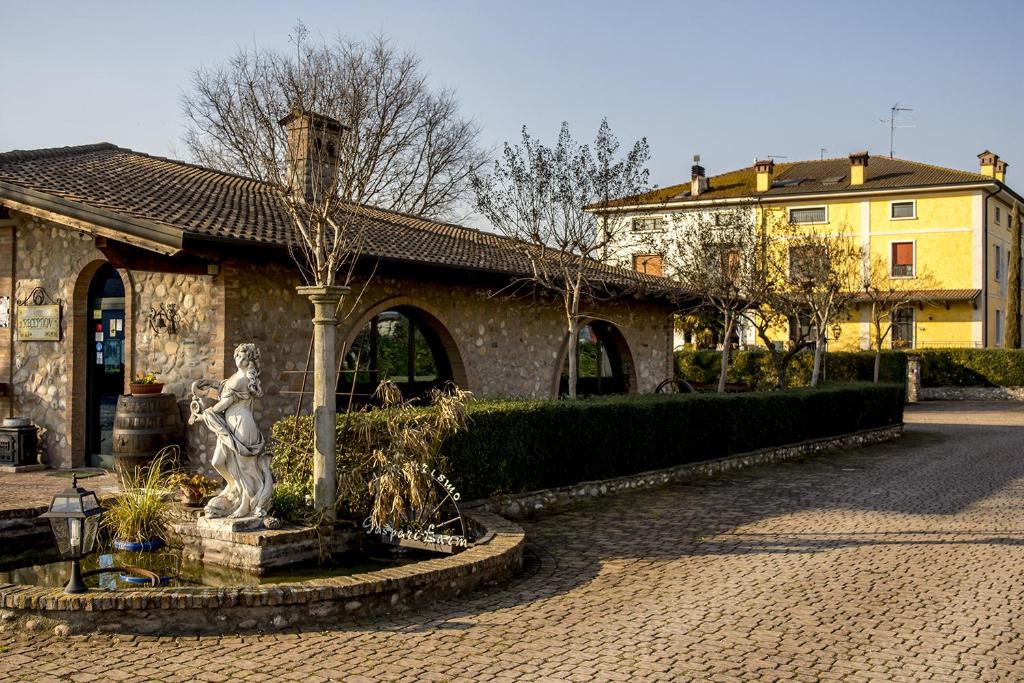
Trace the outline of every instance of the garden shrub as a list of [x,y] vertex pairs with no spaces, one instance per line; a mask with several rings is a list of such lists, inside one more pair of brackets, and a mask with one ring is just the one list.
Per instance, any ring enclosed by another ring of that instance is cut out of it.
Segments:
[[1018,349],[926,349],[914,352],[922,358],[922,384],[929,387],[948,386],[1018,387],[1024,386],[1024,350]]
[[[777,377],[770,353],[762,349],[735,350],[731,355],[731,362],[727,377],[729,382],[746,383],[754,389],[770,389],[776,387]],[[873,351],[855,352],[830,352],[826,354],[826,373],[828,382],[851,382],[872,381],[875,355]],[[709,350],[694,351],[676,351],[675,356],[675,378],[695,382],[715,384],[718,380],[721,352]],[[898,351],[883,351],[881,360],[880,380],[884,382],[906,383],[906,354]],[[809,385],[813,367],[813,351],[808,349],[796,355],[790,363],[788,371],[788,385],[794,387]]]
[[448,440],[443,447],[452,477],[466,499],[476,499],[499,493],[520,493],[713,459],[731,454],[901,423],[906,389],[900,384],[859,384],[784,391],[737,394],[681,394],[604,397],[570,401],[480,401],[469,404],[470,428]]
[[[441,462],[465,501],[502,493],[517,493],[630,474],[721,457],[737,453],[900,423],[905,399],[904,384],[863,384],[738,394],[676,394],[599,397],[574,401],[532,400],[501,400],[473,401],[468,404],[469,428],[448,438],[441,446]],[[312,418],[308,417],[282,419],[273,428],[274,473],[279,483],[274,500],[276,513],[287,518],[287,505],[298,506],[311,491]],[[353,518],[367,508],[367,501],[350,495],[341,502]],[[339,479],[356,465],[342,448],[338,456]],[[339,416],[338,444],[344,444],[348,428],[345,415]]]

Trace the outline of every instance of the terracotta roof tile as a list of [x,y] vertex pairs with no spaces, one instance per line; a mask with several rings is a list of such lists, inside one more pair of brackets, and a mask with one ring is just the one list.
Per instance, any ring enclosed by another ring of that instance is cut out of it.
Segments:
[[[179,229],[187,235],[272,245],[286,245],[291,223],[282,198],[271,186],[255,180],[165,158],[152,156],[106,143],[82,146],[0,153],[0,181],[61,199],[81,203],[118,215]],[[531,272],[528,258],[522,253],[521,245],[501,236],[457,225],[361,205],[350,209],[368,220],[364,254],[374,257],[523,276]],[[678,285],[669,280],[592,261],[593,277],[621,285],[641,283],[658,288],[678,290]]]
[[983,182],[996,182],[992,178],[974,173],[911,161],[884,157],[870,157],[864,185],[850,186],[849,158],[845,158],[777,163],[771,188],[765,192],[756,193],[756,173],[753,166],[710,177],[708,190],[697,196],[690,195],[690,182],[657,189],[647,193],[613,201],[613,206],[737,198],[746,197],[783,197],[800,194],[876,190],[949,185]]

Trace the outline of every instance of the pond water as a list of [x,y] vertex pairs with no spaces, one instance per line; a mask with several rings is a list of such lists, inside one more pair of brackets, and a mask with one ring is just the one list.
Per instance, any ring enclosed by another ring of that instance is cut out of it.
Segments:
[[[268,583],[287,583],[368,572],[409,563],[423,558],[411,554],[400,557],[390,557],[386,550],[381,550],[379,557],[351,554],[334,556],[322,564],[298,566],[259,577],[238,569],[183,561],[178,548],[163,548],[153,552],[136,552],[105,550],[90,555],[82,560],[82,572],[86,573],[99,569],[111,570],[83,578],[88,588],[103,590],[126,590],[149,589],[150,583],[134,583],[126,579],[118,568],[137,567],[152,571],[168,580],[162,585],[172,587],[234,587],[255,586]],[[60,559],[55,550],[33,550],[19,553],[0,554],[0,583],[62,587],[68,578],[71,563]]]

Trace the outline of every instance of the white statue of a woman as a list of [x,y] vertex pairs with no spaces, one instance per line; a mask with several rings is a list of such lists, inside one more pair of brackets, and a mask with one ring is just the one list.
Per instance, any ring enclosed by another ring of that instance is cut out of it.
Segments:
[[[209,518],[227,517],[231,518],[262,517],[266,514],[272,495],[273,481],[270,469],[270,456],[265,451],[265,440],[255,421],[252,410],[253,400],[263,395],[260,379],[260,352],[254,344],[248,343],[237,346],[233,355],[238,371],[223,382],[204,380],[193,382],[190,424],[201,421],[215,434],[217,441],[211,464],[226,481],[226,487],[206,505],[205,516]],[[219,389],[219,400],[211,405],[210,400],[199,395],[205,389]]]

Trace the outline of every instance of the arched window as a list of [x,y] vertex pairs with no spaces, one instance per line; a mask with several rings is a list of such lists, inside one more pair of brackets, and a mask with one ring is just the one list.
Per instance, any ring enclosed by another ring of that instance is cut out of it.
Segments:
[[453,380],[451,364],[433,320],[420,310],[412,307],[402,306],[376,314],[359,333],[346,351],[339,377],[338,396],[339,411],[348,407],[350,393],[352,405],[360,405],[371,402],[373,393],[381,380],[389,379],[397,385],[406,399],[423,398],[431,388],[440,387]]
[[[620,332],[612,324],[602,321],[593,321],[580,328],[577,341],[578,355],[578,369],[577,396],[626,393],[630,392],[631,359],[628,348]],[[568,395],[568,353],[563,363],[559,392],[563,396]]]

